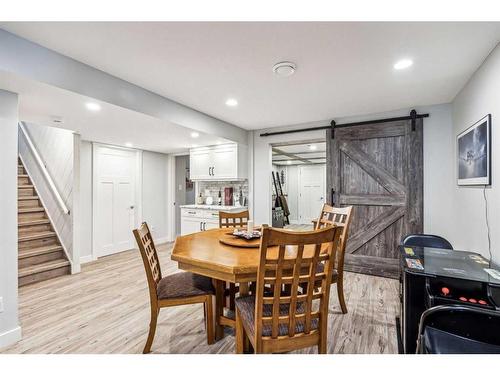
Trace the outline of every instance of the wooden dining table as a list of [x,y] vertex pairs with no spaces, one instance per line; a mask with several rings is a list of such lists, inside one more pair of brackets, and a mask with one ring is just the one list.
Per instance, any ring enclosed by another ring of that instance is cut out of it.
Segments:
[[[171,259],[177,262],[180,269],[212,278],[216,291],[215,300],[215,312],[216,340],[222,339],[224,326],[235,327],[234,315],[229,309],[224,315],[224,294],[227,282],[239,284],[239,296],[249,295],[249,283],[256,281],[260,258],[259,247],[248,247],[249,243],[243,239],[239,240],[239,246],[224,244],[225,240],[232,237],[233,228],[224,228],[220,229],[214,229],[177,237],[171,255]],[[305,245],[303,258],[313,257],[314,252],[314,246]],[[285,252],[285,258],[289,256],[296,256],[297,246],[287,246]],[[271,251],[268,256],[272,257],[278,254],[278,247],[275,254]],[[253,240],[257,246],[260,240]]]
[[216,292],[215,322],[216,326],[216,338],[220,340],[223,336],[223,326],[235,327],[234,317],[229,314],[224,315],[224,294],[226,282],[239,283],[239,295],[243,296],[249,294],[249,283],[257,280],[257,274],[259,263],[259,247],[248,247],[243,239],[240,246],[232,246],[222,243],[220,239],[231,235],[233,229],[223,228],[225,229],[214,229],[183,236],[177,238],[172,251],[171,259],[177,262],[180,269],[212,278]]

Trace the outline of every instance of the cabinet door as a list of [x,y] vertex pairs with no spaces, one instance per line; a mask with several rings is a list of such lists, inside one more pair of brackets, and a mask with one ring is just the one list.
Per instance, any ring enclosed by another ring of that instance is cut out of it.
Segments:
[[219,228],[219,222],[214,220],[205,220],[205,222],[204,229],[207,230],[212,229]]
[[183,217],[182,219],[181,217],[181,235],[186,235],[198,232],[200,232],[200,227],[202,220],[200,219]]
[[214,178],[221,179],[237,178],[237,167],[238,163],[237,146],[233,144],[228,145],[222,145],[217,147],[213,149],[213,172]]
[[212,178],[210,170],[213,165],[212,150],[206,148],[201,149],[191,150],[190,155],[190,178],[193,180],[206,180]]

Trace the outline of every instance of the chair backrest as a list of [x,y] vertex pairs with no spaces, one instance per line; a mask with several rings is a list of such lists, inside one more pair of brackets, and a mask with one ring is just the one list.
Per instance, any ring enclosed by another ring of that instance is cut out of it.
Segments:
[[155,245],[150,231],[148,225],[144,222],[138,229],[134,229],[133,232],[137,242],[145,268],[151,299],[156,299],[157,293],[156,295],[157,285],[162,277],[159,259]]
[[345,250],[349,233],[349,229],[352,219],[352,206],[342,207],[334,207],[324,203],[320,216],[316,222],[316,226],[315,229],[318,229],[334,225],[343,228],[340,238],[341,244],[337,258],[338,263],[335,267],[341,272],[343,269]]
[[[338,227],[334,226],[315,231],[301,232],[295,232],[279,229],[270,228],[264,224],[262,231],[262,236],[260,248],[260,260],[256,290],[255,330],[256,340],[261,340],[264,330],[270,331],[270,337],[275,339],[280,336],[280,328],[287,327],[288,337],[296,336],[296,325],[303,325],[302,334],[310,334],[318,328],[319,322],[314,329],[313,320],[327,319],[329,298],[330,284],[333,268],[333,261],[338,246],[341,231]],[[286,314],[280,312],[284,305],[289,307]],[[264,314],[264,308],[272,311],[271,316]],[[324,268],[318,268],[318,263],[324,263]],[[264,292],[270,288],[273,295]],[[305,289],[304,293],[299,293],[299,288]],[[312,302],[319,299],[319,305]],[[315,288],[321,281],[321,287]]]
[[448,249],[452,250],[453,248],[451,244],[447,240],[442,237],[436,235],[420,234],[408,234],[402,241],[402,245],[409,246],[433,247],[436,248]]
[[244,211],[235,213],[229,212],[219,211],[219,228],[233,228],[235,227],[240,228],[246,226],[249,219],[249,210]]

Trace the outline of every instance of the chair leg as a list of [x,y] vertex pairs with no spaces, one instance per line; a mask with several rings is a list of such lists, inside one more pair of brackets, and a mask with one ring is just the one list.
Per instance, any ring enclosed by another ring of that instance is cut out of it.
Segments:
[[327,319],[322,319],[326,322],[319,323],[321,324],[320,331],[320,336],[318,346],[318,354],[327,354]]
[[339,275],[339,279],[337,281],[337,288],[338,298],[340,303],[341,309],[343,314],[346,314],[348,312],[344,296],[343,285],[343,279],[342,275]]
[[151,311],[151,316],[149,332],[147,340],[145,346],[143,350],[143,354],[145,354],[150,353],[156,330],[158,314],[159,314],[159,309],[156,309],[152,308]]
[[212,297],[210,294],[207,298],[206,302],[204,303],[205,319],[207,339],[208,346],[214,343],[215,341],[214,315],[213,308]]
[[236,307],[236,321],[235,325],[236,347],[236,354],[242,354],[244,353],[244,349],[245,343],[244,345],[245,337],[245,332],[242,321],[240,315],[239,311]]

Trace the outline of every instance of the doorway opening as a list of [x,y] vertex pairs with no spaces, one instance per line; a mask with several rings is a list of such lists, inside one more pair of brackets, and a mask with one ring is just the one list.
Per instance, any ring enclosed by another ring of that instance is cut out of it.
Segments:
[[190,159],[189,155],[180,155],[175,157],[175,229],[176,237],[181,235],[181,215],[180,208],[183,205],[195,204],[195,188],[194,183],[190,178]]
[[272,190],[273,206],[273,226],[299,230],[308,230],[313,228],[312,220],[317,219],[323,205],[326,201],[326,143],[316,139],[290,143],[272,145],[272,159],[273,185]]

